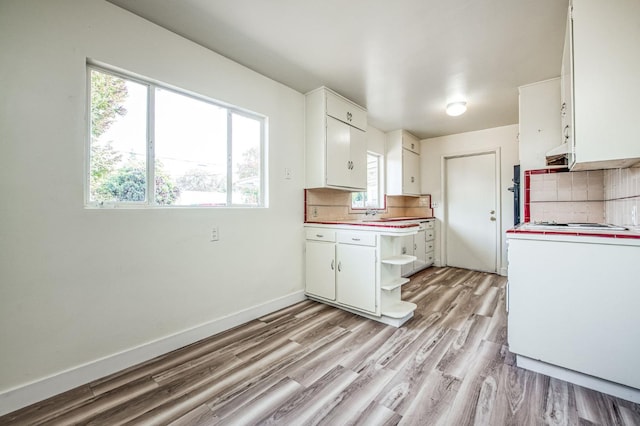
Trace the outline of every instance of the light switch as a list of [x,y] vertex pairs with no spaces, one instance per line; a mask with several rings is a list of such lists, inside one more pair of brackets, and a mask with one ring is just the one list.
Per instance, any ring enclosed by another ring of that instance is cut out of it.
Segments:
[[292,177],[292,172],[290,168],[285,168],[284,171],[284,178],[287,179],[291,179]]

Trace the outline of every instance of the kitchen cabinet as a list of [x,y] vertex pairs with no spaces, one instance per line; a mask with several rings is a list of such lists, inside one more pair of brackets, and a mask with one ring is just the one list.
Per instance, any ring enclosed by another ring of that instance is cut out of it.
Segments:
[[[404,255],[415,256],[415,241],[417,238],[417,233],[415,236],[413,235],[401,237],[401,246],[402,244],[401,253]],[[409,263],[401,266],[401,276],[407,276],[412,274],[414,270],[414,262]]]
[[337,244],[337,260],[338,258],[336,283],[337,291],[337,301],[342,304],[361,310],[369,312],[376,312],[376,248],[366,246],[351,244]]
[[416,256],[402,255],[400,240],[405,236],[411,236],[416,233],[416,228],[392,228],[380,231],[370,231],[354,230],[355,226],[343,225],[315,225],[306,227],[306,244],[305,291],[308,296],[314,299],[390,325],[398,327],[411,318],[416,307],[414,303],[401,301],[401,286],[410,280],[400,276],[400,269],[403,265],[415,262]]
[[431,219],[425,223],[425,268],[434,264],[435,256],[435,219]]
[[332,300],[336,300],[336,278],[335,274],[336,266],[335,237],[335,231],[323,229],[312,229],[307,231],[305,262],[306,267],[305,272],[306,292],[325,299]]
[[306,94],[305,166],[305,188],[319,188],[323,187],[355,191],[366,190],[367,176],[367,162],[366,133],[367,121],[366,110],[334,92],[326,88],[322,87]]
[[377,308],[376,291],[376,234],[357,232],[340,232],[319,228],[307,228],[306,233],[306,252],[305,289],[308,294],[339,303],[356,309],[375,313]]
[[508,234],[508,349],[516,355],[518,366],[629,399],[631,388],[636,388],[635,396],[640,402],[640,370],[637,366],[640,355],[640,341],[636,327],[640,322],[640,311],[637,307],[640,291],[637,278],[640,274],[640,239],[629,238],[528,234]]
[[[539,169],[547,167],[547,152],[561,144],[561,106],[559,102],[561,95],[561,78],[555,78],[519,87],[519,133],[518,142],[519,162],[522,171]],[[566,162],[566,152],[561,157],[561,162]]]
[[414,235],[401,237],[401,253],[416,257],[415,261],[402,266],[401,271],[401,275],[405,277],[409,276],[429,266],[433,265],[434,261],[434,244],[435,234],[434,219],[425,221],[421,221],[419,231]]
[[640,145],[637,141],[640,130],[640,78],[640,50],[637,45],[640,35],[638,20],[640,13],[640,3],[636,0],[621,0],[613,2],[603,2],[599,0],[573,0],[569,10],[563,64],[563,91],[565,95],[565,138],[570,143],[569,164],[572,170],[583,170],[628,167],[640,161]]
[[416,137],[403,130],[399,130],[387,133],[386,138],[387,149],[386,147],[387,195],[410,195],[415,196],[421,194],[420,171],[420,157],[419,152],[420,142]]

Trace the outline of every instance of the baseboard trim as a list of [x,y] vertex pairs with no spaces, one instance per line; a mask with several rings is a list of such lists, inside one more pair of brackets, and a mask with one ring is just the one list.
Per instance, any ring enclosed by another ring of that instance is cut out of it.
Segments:
[[148,360],[198,341],[302,301],[306,299],[305,292],[301,290],[211,321],[194,327],[88,363],[60,372],[50,376],[0,393],[0,416],[4,415],[43,400]]
[[636,403],[640,403],[640,389],[636,389],[628,386],[616,383],[554,365],[533,359],[520,355],[516,355],[516,366],[536,372],[594,390]]

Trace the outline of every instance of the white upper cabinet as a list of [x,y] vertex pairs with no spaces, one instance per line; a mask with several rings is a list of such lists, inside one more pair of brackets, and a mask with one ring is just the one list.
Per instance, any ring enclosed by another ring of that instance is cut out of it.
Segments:
[[519,159],[522,171],[545,168],[547,164],[546,153],[560,144],[562,139],[561,134],[561,107],[559,102],[561,89],[561,81],[559,77],[519,87]]
[[386,192],[387,195],[409,195],[416,196],[421,194],[420,171],[419,140],[414,136],[403,130],[399,130],[387,133],[386,146],[387,181]]
[[638,44],[640,37],[640,0],[620,0],[605,2],[601,0],[573,0],[568,22],[569,27],[568,34],[569,49],[564,51],[571,56],[562,65],[572,68],[572,85],[563,81],[563,88],[568,94],[573,87],[573,103],[570,97],[565,100],[568,114],[573,114],[573,126],[566,122],[574,130],[567,135],[574,151],[569,159],[572,170],[626,167],[640,161],[640,54]]
[[360,190],[366,190],[366,172],[367,162],[366,133],[367,121],[366,110],[326,88],[322,87],[311,92],[306,95],[306,152],[305,156],[306,168],[306,188],[318,188],[325,187],[355,191]]

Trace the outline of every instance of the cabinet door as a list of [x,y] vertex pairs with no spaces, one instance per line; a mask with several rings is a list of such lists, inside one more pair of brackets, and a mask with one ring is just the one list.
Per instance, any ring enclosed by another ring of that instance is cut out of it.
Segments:
[[365,132],[354,127],[350,127],[350,151],[351,169],[350,186],[354,188],[360,188],[366,191],[367,183],[367,149],[366,134]]
[[406,133],[407,132],[403,132],[402,139],[402,147],[418,154],[420,153],[420,145],[419,140],[411,135]]
[[335,270],[336,266],[335,257],[335,244],[331,243],[315,241],[306,241],[306,269],[305,274],[306,292],[310,294],[331,300],[336,300]]
[[414,254],[417,258],[414,264],[414,270],[422,269],[427,265],[426,256],[426,250],[425,231],[421,230],[415,235],[414,240]]
[[[401,254],[414,255],[415,250],[414,248],[415,246],[414,235],[405,236],[401,237]],[[401,266],[401,275],[405,276],[409,275],[414,271],[414,262],[412,262]]]
[[572,58],[571,20],[571,11],[569,11],[566,29],[561,71],[561,102],[562,100],[561,110],[562,143],[567,143],[570,149],[569,156],[569,164],[571,165],[574,159],[573,152],[574,152],[573,137],[573,82],[572,71],[573,73]]
[[419,155],[404,148],[402,153],[403,181],[403,193],[405,194],[420,195],[420,175],[419,171],[420,163],[420,159]]
[[350,126],[331,117],[327,117],[326,142],[326,184],[332,186],[336,186],[351,187],[351,150],[350,145],[351,133]]
[[376,247],[370,247],[345,244],[337,244],[337,257],[338,265],[336,282],[337,292],[337,301],[345,305],[368,312],[376,312]]

